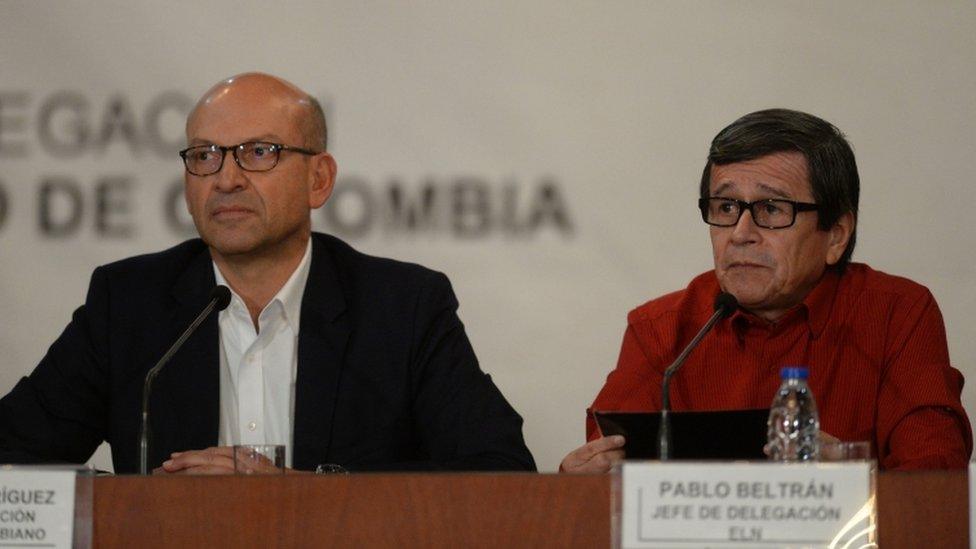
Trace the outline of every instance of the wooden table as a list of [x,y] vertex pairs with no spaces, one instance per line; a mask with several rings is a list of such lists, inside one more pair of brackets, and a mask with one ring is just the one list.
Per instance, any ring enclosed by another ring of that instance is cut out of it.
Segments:
[[[94,547],[596,547],[607,547],[610,542],[610,476],[600,475],[514,474],[372,474],[364,475],[260,477],[186,477],[174,478],[105,477],[93,479]],[[966,471],[908,473],[882,473],[878,480],[878,514],[879,540],[881,548],[968,548],[968,484]]]

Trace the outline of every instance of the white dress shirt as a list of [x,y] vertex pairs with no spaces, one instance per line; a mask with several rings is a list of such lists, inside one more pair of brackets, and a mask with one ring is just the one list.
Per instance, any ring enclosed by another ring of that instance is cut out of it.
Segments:
[[[297,369],[297,343],[302,299],[310,268],[311,239],[302,260],[285,284],[260,313],[256,331],[244,301],[231,289],[232,298],[228,307],[219,313],[220,363],[220,402],[219,445],[224,446],[239,444],[284,444],[286,448],[286,466],[291,467],[293,460],[292,419],[294,415],[295,384]],[[217,283],[229,286],[215,263],[214,271]]]

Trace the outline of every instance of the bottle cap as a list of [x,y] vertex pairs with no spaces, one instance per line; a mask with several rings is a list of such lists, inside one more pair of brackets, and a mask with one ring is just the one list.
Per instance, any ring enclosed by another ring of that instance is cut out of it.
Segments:
[[786,366],[781,369],[780,375],[781,379],[808,379],[808,368],[799,366]]

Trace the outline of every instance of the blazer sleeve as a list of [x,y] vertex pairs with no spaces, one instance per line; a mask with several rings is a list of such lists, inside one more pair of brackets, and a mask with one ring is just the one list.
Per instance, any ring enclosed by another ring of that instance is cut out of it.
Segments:
[[432,272],[419,294],[413,328],[414,350],[411,354],[411,372],[415,395],[413,403],[416,432],[432,461],[426,464],[402,464],[402,469],[423,468],[455,470],[535,470],[536,466],[522,436],[522,418],[509,404],[489,376],[480,369],[477,359],[457,313],[458,303],[447,277],[440,273]]
[[54,462],[85,463],[105,438],[107,430],[108,377],[107,352],[109,334],[108,321],[109,295],[106,277],[102,268],[93,273],[85,305],[75,311],[71,321],[32,373],[20,380],[10,392],[0,400],[0,461],[11,463],[31,463]]

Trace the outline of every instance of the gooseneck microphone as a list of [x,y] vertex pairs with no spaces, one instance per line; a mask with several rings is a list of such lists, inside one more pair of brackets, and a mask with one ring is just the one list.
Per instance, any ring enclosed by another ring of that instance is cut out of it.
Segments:
[[698,345],[703,338],[719,320],[730,316],[738,307],[738,302],[732,294],[723,291],[715,297],[714,308],[715,312],[691,341],[669,367],[665,370],[662,385],[662,402],[658,436],[659,459],[663,461],[670,459],[670,446],[671,442],[670,423],[670,397],[669,384],[671,378],[683,364],[689,355]]
[[161,370],[207,317],[214,311],[221,311],[227,307],[231,299],[231,292],[226,286],[218,285],[211,292],[208,304],[152,368],[145,375],[142,397],[142,407],[140,437],[140,475],[147,475],[148,450],[150,432],[149,423],[149,402],[153,382]]

